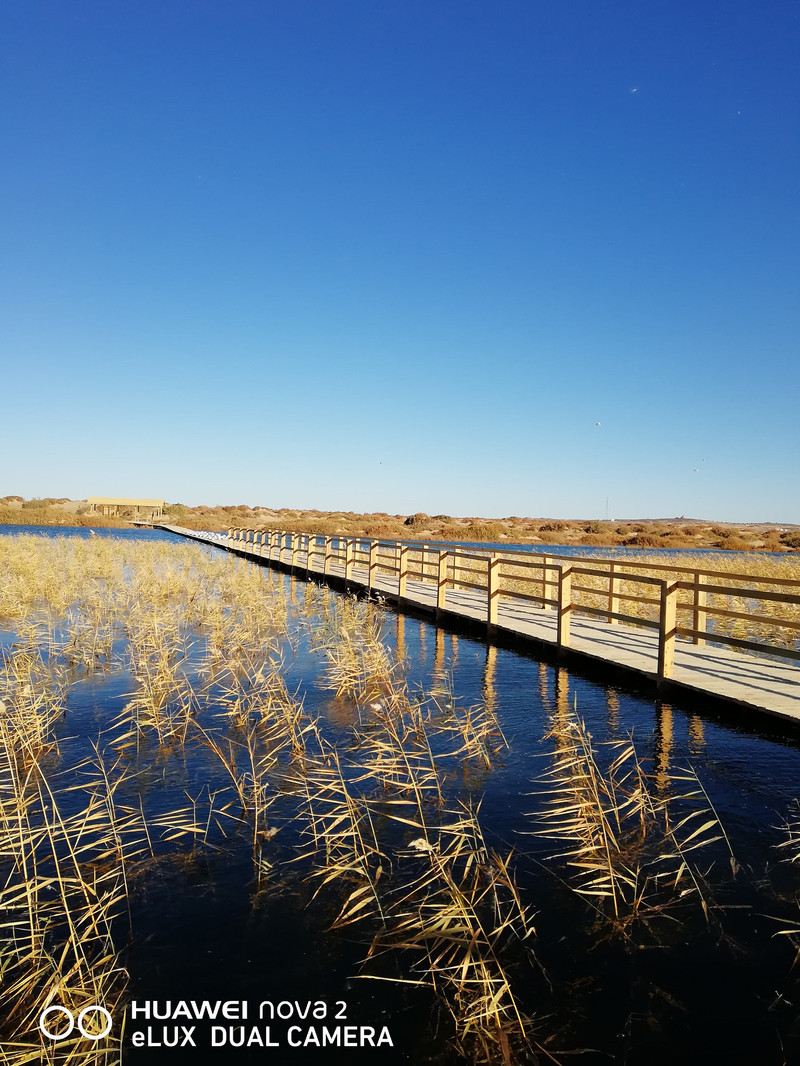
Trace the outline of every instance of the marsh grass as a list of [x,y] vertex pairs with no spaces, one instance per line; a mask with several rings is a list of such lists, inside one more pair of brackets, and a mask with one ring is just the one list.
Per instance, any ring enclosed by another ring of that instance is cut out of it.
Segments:
[[382,640],[381,623],[383,616],[371,603],[351,597],[340,600],[328,609],[325,616],[325,625],[317,635],[317,645],[326,655],[328,683],[338,697],[345,697],[361,704],[386,698],[397,699],[403,687],[400,664],[394,660]]
[[460,1053],[471,1062],[529,1061],[537,1053],[532,1026],[513,991],[508,959],[531,965],[533,928],[513,876],[513,849],[503,856],[487,848],[476,808],[462,805],[451,811],[445,799],[449,766],[477,760],[488,770],[505,741],[496,716],[485,707],[460,708],[444,675],[438,678],[435,694],[411,694],[402,669],[381,637],[380,616],[369,603],[343,600],[326,605],[325,630],[316,639],[326,658],[326,682],[337,696],[355,701],[360,711],[346,772],[337,753],[310,770],[306,786],[308,826],[315,850],[325,855],[323,867],[312,875],[320,880],[318,892],[340,880],[347,886],[334,927],[361,925],[376,927],[365,966],[392,953],[410,969],[414,981],[432,988],[447,1009]]
[[4,996],[9,1006],[0,1034],[4,1063],[31,1061],[40,1053],[43,1061],[102,1063],[113,1061],[118,1051],[116,1038],[110,1037],[87,1052],[85,1041],[72,1037],[59,1042],[57,1053],[37,1029],[40,1011],[54,1002],[77,1012],[91,1004],[100,1003],[113,1012],[124,991],[125,977],[114,943],[113,924],[125,907],[129,864],[142,853],[144,839],[138,812],[118,808],[109,775],[97,766],[85,764],[77,809],[74,793],[55,786],[39,765],[36,751],[29,748],[26,759],[15,758],[3,723],[0,771],[0,846],[2,881],[0,888],[4,932],[2,977]]
[[[604,746],[611,754],[605,768],[601,765],[585,723],[574,712],[560,718],[549,735],[555,742],[551,768],[538,778],[546,803],[537,816],[542,827],[536,833],[567,847],[550,858],[564,866],[567,879],[573,890],[590,902],[597,914],[626,935],[637,920],[649,921],[681,903],[695,902],[709,920],[706,877],[697,864],[695,853],[722,839],[730,846],[707,794],[692,770],[671,776],[686,788],[681,794],[655,795],[631,739],[611,742]],[[739,867],[730,851],[731,868],[734,876]]]
[[[789,906],[785,907],[786,899],[781,897],[781,893],[775,892],[776,902],[784,904],[783,913],[773,916],[778,928],[774,936],[787,938],[792,945],[795,953],[792,968],[796,970],[800,962],[800,887],[795,878],[788,892]],[[783,838],[775,847],[783,866],[796,870],[800,868],[800,799],[795,798],[779,828]]]
[[66,690],[65,672],[50,661],[29,635],[27,639],[0,653],[0,719],[3,725],[4,747],[9,756],[23,760],[38,759],[46,748],[55,745],[54,725],[63,713]]
[[[496,714],[487,703],[463,706],[438,656],[432,690],[415,689],[384,634],[382,608],[311,588],[288,603],[284,583],[268,580],[263,571],[190,546],[44,542],[22,537],[14,552],[0,541],[13,596],[0,589],[0,611],[18,639],[4,654],[0,682],[4,704],[0,792],[3,814],[0,903],[7,908],[0,967],[15,1007],[8,1024],[0,1022],[3,1066],[47,1059],[29,1024],[44,1004],[121,1003],[125,995],[123,944],[130,898],[155,864],[180,862],[218,850],[237,859],[262,896],[302,877],[333,928],[364,946],[363,978],[387,976],[423,985],[438,997],[460,1056],[467,1061],[511,1064],[549,1057],[549,1046],[531,1017],[531,970],[538,971],[530,904],[518,887],[515,871],[526,858],[484,836],[480,803],[460,800],[473,769],[484,779],[498,764],[508,744]],[[679,794],[669,798],[653,786],[629,739],[599,752],[577,716],[560,715],[553,725],[553,764],[539,785],[546,811],[537,830],[559,842],[552,862],[602,923],[634,944],[643,926],[691,907],[708,917],[711,903],[702,849],[724,837],[710,803],[693,773],[670,776]],[[116,672],[127,691],[88,759],[66,766],[63,715],[69,720],[69,685]],[[307,691],[347,708],[337,732],[286,679],[302,633],[319,669]],[[145,811],[150,789],[172,789],[168,805]],[[207,783],[185,788],[184,770],[197,759]],[[120,1049],[113,1039],[92,1052],[97,1063],[111,1062]],[[59,1061],[88,1062],[64,1040]]]
[[[0,1062],[8,1066],[31,1062],[98,1064],[119,1061],[118,1032],[90,1046],[76,1034],[51,1044],[37,1028],[42,1009],[53,1004],[76,1012],[95,1002],[119,1016],[127,978],[119,951],[131,887],[154,863],[166,861],[179,849],[213,848],[228,835],[234,813],[226,790],[186,794],[183,806],[163,809],[146,821],[135,763],[142,738],[151,735],[159,749],[179,750],[195,735],[194,722],[209,689],[193,646],[199,626],[223,632],[222,648],[237,656],[235,676],[241,680],[248,652],[285,626],[285,602],[277,595],[265,607],[261,581],[197,550],[154,544],[115,545],[106,541],[61,540],[26,536],[0,539],[4,579],[0,586],[0,623],[14,627],[16,641],[3,649],[0,661],[0,906],[3,910],[0,975],[6,1011],[0,1023]],[[70,687],[99,670],[134,678],[135,689],[94,745],[93,757],[62,766],[57,733],[68,708]],[[237,764],[219,748],[252,829],[255,850],[269,831],[263,736],[256,740],[238,725]],[[280,700],[288,746],[297,746],[304,736],[283,686]],[[105,760],[110,750],[118,752],[109,768]]]
[[512,989],[512,977],[506,959],[510,954],[531,962],[532,952],[528,942],[535,935],[528,909],[523,903],[510,869],[511,854],[503,858],[487,847],[474,809],[463,805],[436,828],[409,842],[405,862],[415,868],[412,878],[396,890],[385,920],[385,928],[375,937],[369,955],[378,955],[389,950],[410,956],[413,975],[439,993],[452,1018],[458,1048],[470,1061],[486,1063],[528,1061],[535,1053],[531,1019],[524,1014]]

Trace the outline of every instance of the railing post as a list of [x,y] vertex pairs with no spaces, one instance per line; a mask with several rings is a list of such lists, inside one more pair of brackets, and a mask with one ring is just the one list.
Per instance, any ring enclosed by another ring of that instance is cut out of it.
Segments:
[[229,527],[228,532],[228,542],[232,541],[233,537],[233,533],[234,531],[233,527]]
[[[705,590],[700,588],[701,582],[700,572],[695,572],[694,577],[693,625],[693,630],[705,632],[707,627],[707,617],[705,609],[707,606],[708,594]],[[702,637],[695,635],[692,642],[696,645],[704,645],[705,641]]]
[[329,536],[324,536],[324,543],[323,570],[323,575],[327,576],[329,572],[329,568],[331,557],[332,538]]
[[541,585],[542,589],[542,602],[541,607],[546,610],[549,609],[549,605],[545,601],[548,596],[548,580],[547,576],[548,572],[548,557],[545,553],[542,557],[542,581]]
[[370,541],[369,553],[368,576],[368,589],[371,591],[374,587],[374,574],[377,568],[377,558],[378,542],[374,540]]
[[448,579],[448,572],[449,552],[439,550],[438,555],[438,574],[437,597],[437,612],[444,610],[446,605],[446,590]]
[[421,548],[421,580],[424,581],[425,579],[425,574],[426,560],[429,546],[427,544],[423,544]]
[[672,677],[674,665],[674,651],[676,632],[676,615],[678,590],[676,581],[662,581],[661,586],[661,598],[659,628],[657,679],[659,684],[664,680]]
[[558,566],[558,595],[557,618],[557,645],[559,649],[569,647],[570,639],[572,600],[572,576],[573,570],[571,566]]
[[487,560],[487,622],[489,626],[493,626],[497,624],[499,603],[499,576],[500,558],[492,554]]
[[291,571],[294,572],[296,567],[298,550],[299,550],[300,538],[299,534],[292,532],[290,535],[291,559]]
[[264,548],[264,539],[265,531],[261,530],[258,534],[259,542],[259,556],[263,558]]
[[345,544],[345,581],[347,584],[351,580],[354,558],[354,542],[352,538],[347,538]]
[[616,566],[614,562],[610,562],[609,582],[608,605],[609,616],[607,621],[611,624],[615,624],[617,620],[611,616],[614,613],[619,613],[619,579],[616,573]]
[[404,598],[406,595],[406,585],[408,573],[408,560],[409,548],[405,545],[400,545],[400,549],[398,585],[398,598]]
[[311,572],[311,565],[312,551],[311,547],[312,537],[309,533],[306,538],[306,575],[308,576]]

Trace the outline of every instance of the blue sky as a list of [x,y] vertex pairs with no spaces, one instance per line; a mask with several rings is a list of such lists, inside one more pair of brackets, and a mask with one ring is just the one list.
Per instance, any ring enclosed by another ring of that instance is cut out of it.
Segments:
[[0,8],[1,135],[0,246],[3,467],[0,495],[161,495],[171,501],[496,516],[687,517],[798,522],[800,181],[800,19],[796,3],[594,0],[136,0],[11,0]]

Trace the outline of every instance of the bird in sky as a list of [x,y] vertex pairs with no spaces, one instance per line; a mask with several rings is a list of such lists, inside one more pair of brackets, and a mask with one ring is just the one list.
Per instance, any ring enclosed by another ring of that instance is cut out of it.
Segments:
[[601,426],[601,422],[597,421],[595,422],[595,426]]

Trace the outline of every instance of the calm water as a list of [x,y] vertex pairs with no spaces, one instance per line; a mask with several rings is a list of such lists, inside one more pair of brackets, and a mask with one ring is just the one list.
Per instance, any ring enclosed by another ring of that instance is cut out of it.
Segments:
[[[535,912],[537,966],[518,972],[524,1008],[538,1019],[537,1036],[566,1051],[588,1049],[574,1062],[639,1066],[725,1062],[771,1066],[800,1061],[797,1002],[800,989],[789,938],[775,936],[778,918],[800,920],[798,872],[777,865],[782,820],[800,791],[800,732],[793,727],[743,715],[724,715],[644,700],[633,692],[596,683],[531,658],[446,632],[417,619],[386,612],[383,639],[406,664],[409,685],[427,691],[447,683],[459,705],[488,704],[497,713],[510,747],[491,770],[466,766],[448,780],[449,797],[478,803],[486,836],[498,851],[517,848],[516,875],[522,893]],[[329,932],[340,901],[323,893],[313,901],[290,801],[275,809],[280,830],[269,856],[274,870],[260,886],[254,882],[248,834],[232,835],[218,850],[161,863],[135,886],[132,908],[134,937],[126,957],[132,999],[283,1000],[345,1002],[348,1024],[390,1027],[394,1048],[346,1050],[286,1047],[284,1022],[281,1048],[125,1050],[125,1063],[211,1062],[338,1063],[461,1063],[448,1048],[447,1029],[425,989],[358,979],[370,939],[359,931]],[[549,764],[551,728],[575,706],[598,744],[632,735],[657,795],[682,790],[681,770],[695,769],[719,816],[741,868],[734,878],[722,841],[703,854],[710,888],[710,924],[695,907],[633,939],[607,937],[584,902],[566,887],[552,842],[530,834],[545,800],[538,779]],[[304,619],[315,590],[302,580],[262,570],[265,592],[282,587],[292,609],[292,649],[286,661],[290,689],[299,691],[307,711],[319,713],[325,736],[347,754],[358,712],[351,704],[333,699],[324,682],[323,658],[311,645]],[[225,782],[201,745],[161,752],[144,744],[139,758],[140,776],[135,792],[149,817]],[[73,688],[66,717],[60,726],[63,762],[74,763],[123,707],[133,680],[126,674],[97,674]],[[171,534],[147,530],[99,530],[98,536],[177,541]],[[88,535],[88,530],[46,529],[47,535]]]
[[7,525],[0,524],[0,535],[33,535],[51,537],[77,537],[85,539],[95,536],[114,540],[133,541],[139,540],[180,542],[185,543],[183,539],[163,530],[149,529],[143,527],[123,528],[106,528],[100,527],[93,529],[86,527]]
[[[498,552],[509,551],[572,556],[578,558],[602,558],[611,554],[633,559],[655,554],[679,558],[683,555],[719,555],[721,550],[708,548],[667,549],[627,548],[622,547],[600,548],[572,545],[517,544],[504,541],[498,542],[460,542],[434,541],[429,543],[431,548],[457,546]],[[76,536],[86,538],[95,536],[126,540],[163,540],[184,543],[183,539],[163,530],[140,528],[99,528],[92,530],[85,527],[70,527],[7,525],[0,525],[0,535],[36,534],[50,537],[65,536]],[[800,555],[793,557],[786,553],[764,552],[732,553],[738,555],[743,554],[776,557],[796,563],[800,573]]]

